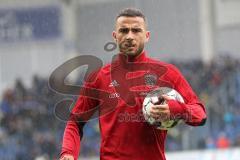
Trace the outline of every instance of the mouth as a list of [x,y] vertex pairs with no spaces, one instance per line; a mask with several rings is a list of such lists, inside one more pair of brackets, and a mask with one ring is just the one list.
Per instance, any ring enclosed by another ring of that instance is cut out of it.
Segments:
[[137,44],[135,43],[130,42],[128,41],[124,41],[124,42],[120,44],[121,51],[124,52],[129,52],[130,53],[131,52],[132,53],[133,51],[134,53],[137,48]]
[[129,48],[133,48],[137,45],[133,44],[127,43],[124,45],[124,47]]

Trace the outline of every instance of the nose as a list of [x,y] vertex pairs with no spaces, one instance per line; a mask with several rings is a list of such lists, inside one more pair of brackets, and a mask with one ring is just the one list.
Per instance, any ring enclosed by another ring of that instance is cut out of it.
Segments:
[[129,40],[133,40],[134,36],[135,35],[131,32],[133,31],[129,31],[127,35],[126,34],[126,39]]

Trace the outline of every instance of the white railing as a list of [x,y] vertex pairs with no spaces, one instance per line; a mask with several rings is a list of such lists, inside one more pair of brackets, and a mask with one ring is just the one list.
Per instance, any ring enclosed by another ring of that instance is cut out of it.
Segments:
[[[175,152],[171,152],[166,154],[167,160],[240,160],[240,148],[233,148],[229,149],[221,149],[203,150],[187,151]],[[90,158],[79,158],[79,160],[99,160],[99,158],[97,157],[94,157]]]

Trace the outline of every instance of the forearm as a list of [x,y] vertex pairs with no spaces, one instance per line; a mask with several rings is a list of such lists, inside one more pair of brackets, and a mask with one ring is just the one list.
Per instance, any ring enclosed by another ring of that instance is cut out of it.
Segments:
[[61,154],[61,158],[64,155],[70,155],[74,156],[74,160],[77,160],[79,154],[80,146],[80,137],[83,135],[79,135],[82,133],[79,130],[79,128],[76,122],[70,121],[68,121],[64,133],[62,147]]
[[199,102],[191,103],[188,104],[182,103],[179,102],[174,100],[170,100],[168,103],[170,111],[171,117],[171,119],[182,119],[188,124],[193,126],[197,126],[204,125],[206,121],[207,118],[205,109],[203,104]]

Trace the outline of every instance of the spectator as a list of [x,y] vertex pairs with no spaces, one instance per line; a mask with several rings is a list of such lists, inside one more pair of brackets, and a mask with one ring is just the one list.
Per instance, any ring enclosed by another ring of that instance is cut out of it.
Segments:
[[231,147],[230,146],[230,139],[229,141],[228,137],[226,137],[225,133],[220,133],[220,134],[216,142],[216,144],[217,148],[224,149]]

